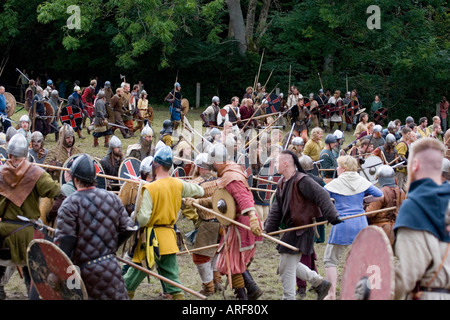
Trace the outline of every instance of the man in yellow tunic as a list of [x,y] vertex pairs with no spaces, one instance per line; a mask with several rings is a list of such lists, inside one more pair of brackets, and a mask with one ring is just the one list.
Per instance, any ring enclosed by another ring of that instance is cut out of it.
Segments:
[[[176,253],[179,252],[174,226],[176,222],[178,213],[180,211],[182,198],[193,197],[201,197],[205,194],[203,188],[196,184],[186,182],[177,178],[170,177],[169,172],[172,165],[172,151],[170,147],[164,146],[156,152],[152,165],[153,169],[154,181],[145,185],[142,190],[142,200],[140,208],[135,217],[140,227],[145,229],[144,238],[140,237],[132,260],[142,264],[151,269],[156,264],[159,274],[179,284],[178,267]],[[131,299],[135,291],[147,274],[131,267],[124,276],[126,286]],[[164,290],[175,300],[184,300],[184,294],[181,289],[170,284],[164,283]],[[154,250],[154,245],[159,250]]]

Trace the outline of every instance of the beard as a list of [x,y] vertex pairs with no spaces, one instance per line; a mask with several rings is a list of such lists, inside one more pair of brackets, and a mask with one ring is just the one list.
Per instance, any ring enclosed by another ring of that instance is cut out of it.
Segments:
[[121,150],[117,151],[118,152],[114,151],[113,150],[113,155],[114,157],[122,159],[123,158],[123,154]]

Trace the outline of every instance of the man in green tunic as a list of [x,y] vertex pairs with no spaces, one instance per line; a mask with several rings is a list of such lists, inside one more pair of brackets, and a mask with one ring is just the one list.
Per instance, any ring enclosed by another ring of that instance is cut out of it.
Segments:
[[[18,266],[23,267],[23,272],[26,285],[28,291],[30,282],[29,274],[27,266],[27,248],[33,237],[34,229],[31,223],[25,223],[18,219],[18,215],[24,216],[30,219],[38,220],[40,216],[39,205],[39,197],[55,198],[59,193],[60,189],[59,183],[53,180],[50,175],[42,169],[33,165],[27,160],[28,150],[28,144],[24,135],[16,134],[11,139],[7,148],[8,159],[4,165],[0,167],[0,246],[1,250],[0,263],[0,279],[8,266],[14,267]],[[0,287],[0,291],[4,288]]]

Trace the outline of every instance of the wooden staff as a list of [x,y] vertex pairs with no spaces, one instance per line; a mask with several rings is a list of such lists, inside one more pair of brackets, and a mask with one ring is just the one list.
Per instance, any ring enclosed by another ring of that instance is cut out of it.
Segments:
[[[120,177],[102,174],[96,174],[96,176],[101,177],[103,177],[107,179],[122,181],[127,182],[132,182],[138,184],[141,182],[138,180],[122,178]],[[41,167],[56,170],[66,171],[70,171],[70,168],[67,168],[56,166],[41,164],[33,162],[32,164]]]
[[260,62],[258,72],[256,77],[255,84],[253,89],[255,90],[256,87],[258,82],[261,68],[264,55],[265,51],[265,49],[264,47]]
[[[198,152],[200,151],[191,143],[193,142],[190,142],[181,132],[180,136],[184,137],[185,141],[192,147],[195,152],[197,152],[197,154],[199,154],[202,152]],[[189,131],[189,128],[188,129]]]
[[126,260],[117,256],[116,257],[117,260],[126,264],[147,274],[157,278],[163,281],[181,289],[203,300],[207,300],[207,297],[199,293],[180,284],[160,275],[159,274],[147,269],[132,262]]
[[389,166],[395,162],[400,158],[398,157],[396,157],[396,158],[387,164],[388,166],[389,164]]
[[[268,117],[270,116],[274,116],[279,114],[279,112],[274,112],[276,113],[273,113],[257,116],[252,119],[255,120]],[[235,121],[233,122],[231,123],[234,124],[235,124],[239,121]],[[245,119],[243,120],[241,121],[248,121]]]
[[[323,221],[321,222],[315,223],[296,227],[280,230],[269,233],[269,235],[275,235],[287,232],[294,231],[317,226],[323,225],[328,223],[328,221]],[[342,221],[349,219],[365,216],[372,214],[374,214],[393,210],[398,208],[394,206],[395,207],[391,207],[383,209],[371,211],[359,214],[341,218],[341,222]]]
[[272,184],[276,184],[274,185],[278,184],[277,182],[268,180],[261,178],[257,177],[253,177],[253,179],[261,181]]
[[269,76],[266,82],[263,87],[267,87],[266,86],[270,79],[274,70],[275,69],[272,69],[270,74],[269,75]]
[[[194,202],[193,205],[194,206],[198,208],[213,214],[220,217],[225,220],[239,226],[243,228],[251,231],[250,227],[246,225],[236,221],[233,219],[229,218],[222,214],[215,212],[215,211],[200,205]],[[264,233],[260,235],[265,238],[273,241],[291,250],[298,252],[300,250],[299,249],[282,241],[272,237],[271,236]]]
[[194,161],[187,159],[174,156],[173,155],[173,159],[182,161],[183,162],[194,163]]
[[276,193],[276,190],[267,189],[259,188],[249,187],[250,190],[259,191],[269,192]]
[[202,247],[189,250],[183,251],[176,253],[177,255],[181,255],[189,253],[189,254],[193,252],[197,252],[203,250],[209,249],[211,248],[215,248],[219,246],[219,244],[212,244],[214,245],[210,245]]
[[287,89],[288,96],[289,96],[291,84],[291,66],[290,64],[289,71],[289,80],[288,91]]

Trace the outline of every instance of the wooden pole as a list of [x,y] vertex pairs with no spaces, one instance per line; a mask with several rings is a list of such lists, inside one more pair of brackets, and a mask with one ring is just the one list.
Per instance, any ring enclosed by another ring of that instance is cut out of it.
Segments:
[[[323,225],[328,223],[328,221],[323,221],[321,222],[315,223],[296,227],[280,230],[269,233],[269,235],[275,235],[287,232],[294,231],[317,226]],[[371,211],[359,214],[341,218],[342,221],[363,216],[367,216],[367,215],[379,213],[396,209],[398,208],[394,206],[395,207],[391,207],[383,209]]]
[[[251,229],[250,227],[225,216],[222,214],[215,212],[215,211],[200,205],[194,202],[193,205],[194,206],[198,208],[206,211],[222,218],[223,219],[243,228],[248,230],[252,230]],[[299,249],[280,240],[272,237],[271,236],[264,233],[260,235],[265,238],[275,242],[291,250],[298,252],[300,250]]]
[[193,252],[197,252],[199,251],[208,249],[212,248],[216,248],[220,245],[218,244],[212,244],[214,245],[210,245],[202,247],[189,250],[183,251],[176,253],[177,255],[181,255],[189,253],[189,254]]
[[277,185],[275,184],[279,184],[277,182],[268,180],[262,178],[256,177],[254,175],[253,179],[262,181],[268,183]]
[[163,281],[181,289],[186,292],[187,292],[203,300],[207,300],[207,297],[193,290],[186,287],[167,278],[160,275],[159,274],[147,269],[132,262],[126,260],[117,256],[116,257],[117,260],[126,264],[147,274],[157,278]]

